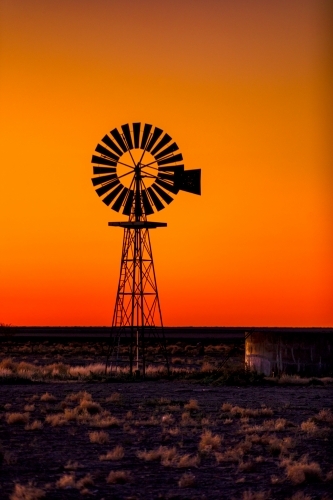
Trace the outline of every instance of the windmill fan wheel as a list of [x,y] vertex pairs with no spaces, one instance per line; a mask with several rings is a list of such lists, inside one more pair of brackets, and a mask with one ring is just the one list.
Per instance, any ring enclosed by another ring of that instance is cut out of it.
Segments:
[[95,153],[92,157],[93,169],[93,175],[92,182],[98,195],[106,205],[116,211],[128,216],[134,214],[138,217],[151,214],[162,209],[173,200],[173,196],[181,190],[200,195],[200,169],[184,171],[183,157],[177,145],[168,134],[161,129],[150,124],[133,123],[123,125],[119,128],[115,128],[105,135],[95,149]]

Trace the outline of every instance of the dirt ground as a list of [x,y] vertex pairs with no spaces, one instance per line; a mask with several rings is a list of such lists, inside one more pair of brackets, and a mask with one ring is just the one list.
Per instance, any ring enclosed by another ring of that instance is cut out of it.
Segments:
[[0,498],[17,500],[52,499],[77,499],[85,496],[98,499],[242,499],[246,500],[285,499],[304,500],[333,498],[333,419],[333,386],[255,387],[212,387],[177,381],[130,382],[105,383],[59,382],[0,386]]

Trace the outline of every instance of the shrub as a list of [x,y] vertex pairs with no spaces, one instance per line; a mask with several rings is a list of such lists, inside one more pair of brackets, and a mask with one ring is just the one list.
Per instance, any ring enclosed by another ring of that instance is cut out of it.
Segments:
[[64,489],[75,488],[76,488],[76,484],[75,475],[74,473],[70,473],[68,474],[64,474],[56,483],[56,487]]
[[193,487],[195,484],[195,476],[191,473],[184,473],[180,478],[178,482],[179,487],[182,488],[186,488]]
[[124,448],[120,445],[118,445],[112,450],[108,452],[104,455],[100,455],[99,459],[102,461],[106,461],[111,460],[109,461],[121,460],[124,456]]
[[91,443],[104,444],[108,442],[109,442],[109,434],[104,431],[91,431],[93,432],[89,432],[89,439]]
[[313,434],[317,432],[318,430],[318,426],[312,420],[308,419],[308,420],[301,423],[301,430],[307,433],[308,434]]
[[268,500],[270,497],[270,491],[266,492],[264,491],[260,491],[252,492],[252,490],[246,490],[248,491],[244,491],[243,495],[242,500]]
[[118,470],[120,471],[111,471],[108,476],[107,479],[107,483],[112,484],[124,484],[128,482],[130,482],[131,478],[130,474],[128,471],[124,471]]
[[306,457],[304,457],[298,462],[294,462],[290,460],[282,460],[281,466],[285,466],[287,478],[294,484],[300,484],[305,482],[316,481],[320,480],[322,475],[321,469],[318,463],[314,462],[308,463]]
[[38,500],[44,497],[45,496],[45,492],[41,489],[36,487],[31,481],[28,485],[16,484],[15,485],[13,493],[9,496],[10,500]]
[[47,415],[44,421],[54,427],[56,426],[60,426],[65,425],[68,423],[66,418],[65,418],[64,414],[60,413],[53,415]]
[[163,447],[165,446],[160,446],[160,447],[154,450],[146,451],[147,450],[142,451],[138,451],[137,454],[138,458],[142,459],[146,461],[163,460],[169,460],[173,459],[176,455],[176,449],[175,447],[171,448]]
[[34,420],[33,422],[29,424],[29,423],[25,426],[25,430],[38,430],[42,428],[43,426],[42,422],[39,420]]
[[33,404],[28,404],[24,406],[24,411],[27,412],[31,412],[35,410],[35,405]]
[[211,431],[210,432],[209,430],[204,432],[201,436],[199,444],[199,451],[201,452],[205,452],[205,453],[218,450],[220,447],[222,439],[219,435],[213,435]]
[[6,420],[8,424],[25,424],[28,422],[29,416],[29,415],[25,413],[14,412],[12,413],[8,413],[6,416]]
[[56,400],[55,396],[54,396],[51,394],[47,392],[42,395],[41,394],[40,400],[46,402],[52,402]]
[[184,409],[187,410],[191,411],[195,410],[195,411],[199,410],[199,408],[198,401],[194,399],[190,399],[188,403],[184,405]]
[[104,400],[107,402],[119,403],[123,402],[123,395],[121,393],[117,392],[114,392]]

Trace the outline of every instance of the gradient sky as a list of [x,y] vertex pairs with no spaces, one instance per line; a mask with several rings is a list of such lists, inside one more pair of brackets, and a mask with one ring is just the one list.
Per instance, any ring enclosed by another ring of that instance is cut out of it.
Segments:
[[1,246],[0,283],[0,322],[22,325],[110,325],[119,273],[122,229],[108,227],[107,222],[126,219],[100,202],[91,183],[91,156],[99,140],[112,128],[136,121],[154,124],[170,134],[180,147],[186,168],[202,168],[202,197],[180,192],[171,205],[151,219],[168,223],[168,227],[154,231],[151,235],[164,323],[169,325],[333,326],[333,242],[331,88],[330,1],[320,0],[28,0],[1,0],[1,158],[0,209]]

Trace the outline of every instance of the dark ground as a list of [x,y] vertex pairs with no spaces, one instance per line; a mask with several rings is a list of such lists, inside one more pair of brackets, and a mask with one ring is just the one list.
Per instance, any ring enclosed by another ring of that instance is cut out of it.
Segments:
[[[52,500],[81,498],[85,496],[98,499],[224,499],[263,500],[267,499],[328,500],[333,498],[333,385],[308,386],[213,386],[181,381],[138,381],[130,382],[61,382],[0,385],[0,499],[35,500],[43,497]],[[54,354],[47,343],[35,350],[31,345],[24,346],[18,351],[9,343],[0,358],[8,357],[7,347],[17,363],[21,358],[27,362],[50,363],[57,355],[57,361],[69,363],[100,361],[89,344],[85,356],[75,344],[70,352],[67,347],[62,355],[59,345]],[[175,363],[213,362],[219,352],[225,354],[231,346],[212,347],[204,357],[197,357],[194,349],[179,345],[174,347]],[[125,471],[125,482],[121,484],[108,484],[107,479],[111,471]],[[114,460],[99,459],[119,445],[123,446],[124,456]],[[89,433],[105,431],[107,443],[91,443]],[[163,446],[153,460],[146,460],[140,452],[157,450]],[[185,474],[190,474],[185,481],[178,483]],[[168,449],[175,455],[167,460]],[[46,393],[51,394],[54,398],[41,397]],[[241,358],[243,352],[241,348],[237,350]]]

